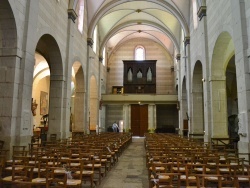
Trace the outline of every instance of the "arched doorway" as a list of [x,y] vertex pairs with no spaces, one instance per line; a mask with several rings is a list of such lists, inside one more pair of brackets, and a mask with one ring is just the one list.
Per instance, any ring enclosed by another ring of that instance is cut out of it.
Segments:
[[69,122],[66,122],[66,118],[63,114],[63,96],[65,77],[64,79],[62,61],[60,50],[58,45],[54,37],[48,34],[44,34],[39,40],[36,47],[36,52],[37,52],[42,55],[47,62],[49,66],[50,72],[49,89],[48,87],[49,94],[48,99],[49,103],[48,108],[48,137],[52,134],[56,134],[58,139],[66,136],[66,134],[69,130]]
[[82,67],[80,63],[81,62],[76,62],[73,64],[72,71],[72,82],[71,109],[71,125],[72,129],[70,129],[74,132],[81,132],[85,131],[84,128],[84,104],[85,92],[84,75]]
[[98,93],[97,84],[95,76],[91,76],[90,83],[90,109],[89,113],[90,117],[90,121],[89,130],[92,131],[96,131],[96,128],[98,124]]
[[[0,86],[1,90],[0,99],[2,107],[0,109],[0,119],[1,129],[0,134],[1,140],[5,140],[4,148],[9,149],[15,144],[19,144],[21,140],[15,139],[20,136],[21,131],[20,124],[17,122],[21,121],[18,113],[21,111],[18,104],[19,98],[18,92],[19,88],[20,78],[19,76],[21,71],[20,65],[21,59],[17,53],[18,48],[17,35],[17,29],[15,20],[13,12],[9,3],[9,1],[0,1],[0,42],[0,71],[1,77]],[[28,116],[30,117],[32,111],[28,111]]]
[[32,97],[32,105],[34,105],[38,107],[32,111],[33,119],[31,127],[33,127],[34,131],[34,137],[38,139],[39,135],[43,142],[47,139],[46,134],[48,126],[49,101],[50,77],[50,71],[49,66],[46,60],[40,53],[36,52],[35,55],[35,62],[33,76]]
[[190,132],[196,134],[203,134],[204,132],[204,109],[203,90],[203,81],[206,81],[203,79],[202,66],[202,65],[200,61],[197,61],[195,65],[193,73],[192,92],[192,107],[193,112],[192,117],[192,127],[190,127]]
[[235,56],[233,55],[231,59],[229,61],[226,68],[226,80],[227,100],[227,104],[228,124],[228,133],[229,138],[236,139],[238,140],[239,139],[238,132],[238,104],[237,85],[236,71],[235,62]]
[[219,137],[221,138],[228,137],[228,118],[227,95],[227,91],[226,86],[227,82],[226,69],[228,65],[229,61],[234,54],[235,49],[232,38],[228,32],[223,32],[217,38],[213,52],[212,60],[211,65],[211,76],[210,74],[211,79],[210,83],[211,93],[211,107],[212,121],[211,138]]

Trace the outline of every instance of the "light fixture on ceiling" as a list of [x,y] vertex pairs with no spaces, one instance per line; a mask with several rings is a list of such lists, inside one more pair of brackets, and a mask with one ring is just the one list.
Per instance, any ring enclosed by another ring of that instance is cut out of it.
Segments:
[[137,9],[136,12],[139,13],[141,12],[141,9]]

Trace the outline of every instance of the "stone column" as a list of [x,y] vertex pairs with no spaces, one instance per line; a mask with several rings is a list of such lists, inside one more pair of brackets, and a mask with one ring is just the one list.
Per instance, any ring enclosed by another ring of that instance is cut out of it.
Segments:
[[82,110],[83,105],[81,104],[84,104],[85,92],[83,88],[82,88],[75,90],[75,96],[74,101],[75,99],[74,113],[75,117],[74,115],[74,126],[72,128],[73,131],[83,131],[84,129],[84,119],[83,108]]
[[212,94],[212,109],[211,107],[212,115],[212,124],[211,137],[228,137],[228,133],[227,116],[227,105],[226,94],[225,77],[220,77],[222,78],[210,78],[210,82]]
[[123,107],[123,128],[126,132],[127,131],[130,129],[131,129],[130,118],[130,105],[128,104],[124,104]]
[[[194,133],[201,134],[205,133],[203,132],[204,126],[203,128],[204,122],[203,105],[203,92],[193,90],[191,94],[193,100],[192,109],[193,114],[192,117],[192,126],[190,128],[190,133]],[[202,82],[201,79],[200,82]]]
[[149,104],[148,107],[148,130],[149,130],[151,131],[156,129],[156,105],[154,104]]
[[[249,153],[250,151],[250,107],[249,98],[250,70],[249,59],[250,49],[246,41],[249,36],[248,31],[248,25],[247,20],[249,20],[249,15],[245,11],[246,6],[246,2],[242,0],[237,1],[231,0],[231,8],[233,20],[232,21],[233,25],[232,30],[233,28],[233,36],[235,47],[235,55],[237,82],[238,99],[238,103],[239,115],[238,113],[239,121],[239,130],[238,132],[240,136],[240,140],[238,143],[239,153]],[[247,156],[242,156],[247,158]]]
[[192,127],[192,115],[193,115],[191,106],[192,106],[191,88],[192,84],[191,75],[191,68],[190,51],[190,37],[188,36],[186,36],[184,41],[185,49],[185,56],[187,57],[185,61],[187,69],[186,74],[186,83],[187,105],[187,110],[186,114],[188,121],[188,134],[190,130],[190,127]]
[[86,74],[86,86],[85,105],[85,118],[86,116],[85,123],[85,131],[86,133],[90,133],[90,78],[91,62],[93,58],[91,53],[93,50],[92,51],[93,44],[93,40],[92,38],[88,38],[87,41],[88,48],[87,49],[87,64],[86,69],[87,67]]

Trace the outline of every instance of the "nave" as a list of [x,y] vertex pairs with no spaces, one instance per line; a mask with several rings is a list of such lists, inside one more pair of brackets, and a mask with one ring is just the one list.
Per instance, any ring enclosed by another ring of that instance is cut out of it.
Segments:
[[250,188],[250,169],[249,160],[240,156],[237,150],[223,148],[220,146],[191,139],[174,134],[154,134],[146,133],[144,137],[133,137],[128,133],[104,133],[102,134],[85,135],[84,137],[76,139],[49,141],[40,145],[29,145],[29,149],[24,146],[13,146],[12,159],[7,159],[7,155],[3,155],[11,151],[1,150],[0,179],[0,187],[12,188],[19,187],[35,188],[60,187],[85,188],[89,187],[102,188],[156,188],[183,187],[193,188],[197,187],[222,188]]
[[102,183],[98,188],[118,188],[116,187],[123,188],[147,188],[149,187],[148,180],[148,172],[146,167],[146,163],[144,142],[145,138],[143,137],[132,137],[132,142],[128,147],[123,153],[119,159],[119,161],[107,176]]

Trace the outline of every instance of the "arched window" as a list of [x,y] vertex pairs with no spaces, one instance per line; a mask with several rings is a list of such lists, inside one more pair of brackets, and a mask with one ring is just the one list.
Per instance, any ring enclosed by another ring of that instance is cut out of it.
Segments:
[[93,38],[94,36],[93,41],[93,51],[96,53],[97,48],[96,50],[97,46],[97,25],[94,30],[94,34]]
[[193,8],[193,23],[194,29],[197,29],[198,25],[198,21],[197,10],[197,0],[192,0]]
[[106,48],[104,48],[103,51],[103,61],[102,62],[105,67],[106,63]]
[[137,46],[135,49],[135,60],[145,60],[145,50],[143,46]]
[[84,16],[84,0],[80,0],[77,7],[78,19],[78,29],[82,34],[83,30]]

